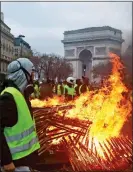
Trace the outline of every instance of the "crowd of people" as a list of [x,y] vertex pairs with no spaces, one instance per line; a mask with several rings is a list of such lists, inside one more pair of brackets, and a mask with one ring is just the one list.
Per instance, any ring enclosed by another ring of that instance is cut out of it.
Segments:
[[[33,99],[38,98],[36,99],[46,100],[55,96],[59,96],[60,97],[64,96],[66,101],[70,101],[73,100],[79,96],[83,93],[86,93],[84,92],[95,90],[95,91],[99,89],[100,88],[91,84],[90,83],[88,78],[83,76],[82,75],[82,79],[77,79],[73,77],[69,77],[64,81],[59,81],[58,83],[48,79],[45,82],[44,78],[40,83],[38,80],[34,80],[34,89],[31,91],[34,93],[32,93],[30,98]],[[133,95],[132,88],[133,87],[129,88],[129,94],[128,92],[126,96],[129,97],[129,98],[132,103],[132,97]],[[109,83],[104,83],[102,79],[101,84],[102,87],[108,87],[110,90],[110,86]]]
[[34,93],[32,93],[31,97],[32,99],[36,98],[44,100],[45,99],[51,98],[55,95],[60,96],[65,96],[65,98],[67,101],[72,100],[76,97],[81,95],[81,94],[86,92],[86,91],[90,90],[89,78],[82,76],[82,79],[77,79],[73,77],[69,77],[64,81],[59,81],[58,83],[48,79],[45,81],[44,79],[40,82],[37,80],[34,81]]

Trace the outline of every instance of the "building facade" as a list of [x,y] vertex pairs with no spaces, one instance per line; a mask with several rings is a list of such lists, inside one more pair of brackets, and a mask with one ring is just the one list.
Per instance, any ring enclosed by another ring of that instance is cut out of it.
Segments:
[[5,76],[3,75],[6,74],[7,69],[7,65],[11,62],[14,57],[14,37],[11,33],[11,29],[5,24],[4,19],[4,15],[1,11],[1,18],[0,22],[1,26],[0,33],[1,31],[1,47],[0,62],[0,79]]
[[29,58],[33,55],[32,54],[31,46],[25,41],[20,37],[18,37],[14,39],[14,45],[15,57],[17,58],[21,57],[25,57]]
[[121,54],[121,49],[123,40],[122,38],[122,34],[121,30],[116,29],[108,26],[105,26],[101,27],[95,27],[82,29],[69,31],[65,31],[64,34],[64,40],[61,41],[64,45],[64,55],[67,60],[72,64],[74,72],[73,71],[73,76],[77,78],[82,78],[80,77],[85,76],[89,77],[90,81],[94,80],[93,79],[93,75],[91,71],[92,71],[93,67],[99,64],[100,63],[107,63],[109,60],[109,52],[113,52],[119,55]]

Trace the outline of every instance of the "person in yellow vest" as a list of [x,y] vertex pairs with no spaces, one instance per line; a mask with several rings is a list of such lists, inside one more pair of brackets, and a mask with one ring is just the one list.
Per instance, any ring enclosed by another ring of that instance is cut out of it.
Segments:
[[52,89],[53,95],[56,95],[57,89],[57,82],[56,84],[55,80],[50,81],[53,83],[51,83],[52,85]]
[[89,87],[89,79],[86,77],[82,76],[82,83],[84,84],[80,85],[79,90],[79,95],[81,95],[81,94],[86,92],[90,90]]
[[40,89],[38,80],[35,80],[33,85],[34,87],[34,93],[32,93],[31,97],[34,98],[38,98],[39,100],[40,96]]
[[[30,88],[33,82],[34,72],[34,67],[32,63],[29,59],[25,58],[20,58],[11,62],[8,66],[7,73],[8,71],[7,79],[3,84],[3,88],[0,94],[0,114],[1,124],[0,131],[1,139],[0,137],[1,145],[1,155],[0,160],[1,160],[0,164],[2,171],[7,172],[19,171],[24,172],[31,172],[30,167],[33,168],[38,158],[38,150],[40,147],[37,134],[36,132],[35,123],[32,113],[31,105],[29,100],[27,96],[28,94],[26,90],[30,84]],[[29,93],[31,95],[31,88]],[[25,95],[26,92],[26,97]]]
[[52,91],[55,96],[56,93],[56,84],[54,80],[52,80]]
[[64,92],[66,100],[66,101],[70,101],[74,99],[76,94],[74,86],[75,84],[75,78],[71,77],[68,77],[66,81],[67,83],[65,87]]
[[57,84],[56,91],[56,92],[58,96],[62,96],[63,94],[63,86],[61,81]]
[[79,97],[81,93],[81,89],[82,83],[81,79],[77,79],[76,82],[75,89],[77,97],[78,95]]

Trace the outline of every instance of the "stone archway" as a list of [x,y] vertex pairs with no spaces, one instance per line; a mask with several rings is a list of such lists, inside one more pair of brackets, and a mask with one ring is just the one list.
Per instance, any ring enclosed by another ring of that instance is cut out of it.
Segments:
[[92,62],[92,55],[91,51],[90,51],[86,49],[82,50],[79,54],[79,58],[82,62],[82,76],[85,76],[91,79],[90,77],[91,77]]

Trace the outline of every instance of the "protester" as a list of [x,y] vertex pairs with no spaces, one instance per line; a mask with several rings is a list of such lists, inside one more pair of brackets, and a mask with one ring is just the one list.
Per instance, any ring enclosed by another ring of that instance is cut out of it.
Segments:
[[51,81],[52,91],[53,95],[57,94],[56,93],[56,84],[54,80]]
[[80,85],[79,90],[79,94],[85,93],[85,92],[89,91],[89,78],[82,76],[82,79],[83,83],[84,84]]
[[64,89],[61,81],[57,84],[56,91],[56,92],[58,96],[62,96],[64,92]]
[[33,84],[34,88],[34,92],[32,93],[31,98],[34,98],[32,99],[37,98],[39,99],[40,97],[40,90],[39,81],[36,79]]
[[67,101],[73,100],[76,94],[74,86],[75,84],[75,78],[71,77],[68,77],[66,81],[66,84],[64,92],[66,100]]
[[79,91],[81,84],[82,86],[82,82],[81,79],[77,79],[76,82],[76,88],[75,86],[76,95],[79,96],[80,94],[80,89]]
[[[1,126],[0,131],[1,136],[0,140],[1,152],[1,164],[2,170],[6,172],[21,171],[30,172],[30,167],[33,168],[36,163],[38,156],[38,150],[40,146],[35,128],[34,120],[33,118],[31,106],[28,96],[32,91],[31,87],[33,80],[34,75],[33,74],[33,65],[29,59],[25,58],[20,58],[8,64],[8,71],[7,80],[3,83],[2,88],[3,88],[1,93],[0,100],[0,112]],[[28,93],[27,89],[28,87],[29,93]]]

